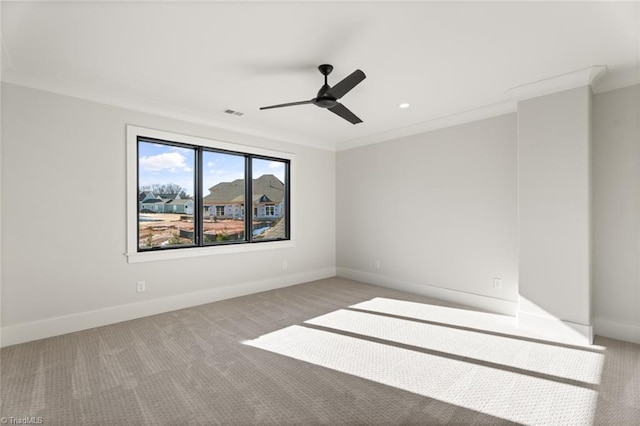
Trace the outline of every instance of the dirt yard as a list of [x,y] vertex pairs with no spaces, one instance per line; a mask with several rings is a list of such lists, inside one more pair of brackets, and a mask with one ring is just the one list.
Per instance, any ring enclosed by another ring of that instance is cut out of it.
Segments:
[[[169,244],[188,244],[192,242],[191,239],[180,237],[180,231],[193,232],[194,229],[192,215],[188,220],[188,216],[179,214],[160,213],[158,214],[141,214],[140,217],[139,227],[140,247],[152,247],[161,246]],[[241,234],[244,230],[244,221],[228,219],[215,222],[207,219],[204,223],[204,231],[205,235],[216,235],[221,234],[228,235]]]

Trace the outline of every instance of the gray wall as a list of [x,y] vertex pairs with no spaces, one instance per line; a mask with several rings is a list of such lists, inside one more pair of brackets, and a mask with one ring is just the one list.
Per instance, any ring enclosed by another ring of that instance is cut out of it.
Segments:
[[[518,293],[517,213],[516,113],[337,153],[337,266],[343,275],[360,277],[379,284],[414,283],[413,289],[430,286],[516,302]],[[640,85],[595,95],[592,100],[592,259],[595,333],[640,342]],[[504,290],[495,290],[492,286],[493,277],[503,277]],[[380,259],[380,269],[375,268],[375,259]]]
[[609,321],[621,324],[636,325],[636,337],[640,343],[640,85],[595,95],[593,99],[593,233],[594,257],[593,269],[596,328],[611,328]]
[[[517,302],[517,257],[516,114],[510,114],[342,152],[337,155],[337,265],[345,276],[354,271],[369,273],[417,284],[444,288]],[[503,290],[493,289],[493,278],[503,278]],[[375,268],[375,259],[380,259],[380,269]]]
[[519,292],[520,296],[519,317],[525,321],[524,314],[563,320],[588,327],[592,325],[590,261],[590,172],[591,88],[587,85],[518,102],[518,243]]
[[[316,149],[261,139],[8,84],[4,84],[2,92],[2,236],[2,327],[9,326],[194,292],[269,280],[268,286],[276,286],[301,280],[320,275],[334,275],[335,261],[335,153]],[[125,124],[145,127],[294,153],[296,157],[294,184],[299,188],[293,212],[296,216],[296,247],[128,265],[125,255],[126,247]],[[146,280],[146,293],[135,293],[137,280]],[[282,261],[287,261],[288,269],[282,270]]]
[[[346,270],[363,272],[392,283],[398,280],[516,303],[517,297],[517,256],[516,113],[337,153],[333,153],[251,137],[3,83],[2,90],[2,327],[60,317],[116,307],[194,292],[239,286],[264,279],[287,281],[289,276],[307,277],[309,271]],[[293,248],[128,265],[125,256],[125,123],[295,153],[298,166],[297,247]],[[593,268],[596,333],[613,335],[622,323],[630,326],[623,338],[640,329],[640,85],[593,96]],[[147,280],[147,292],[135,293],[135,282]],[[502,277],[504,289],[493,289],[492,279]],[[290,269],[283,271],[280,264],[286,260]],[[72,204],[73,208],[50,208]]]

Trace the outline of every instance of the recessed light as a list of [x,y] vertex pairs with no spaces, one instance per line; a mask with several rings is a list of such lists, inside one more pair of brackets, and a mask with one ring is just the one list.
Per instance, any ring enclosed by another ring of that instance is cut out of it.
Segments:
[[399,108],[404,109],[411,107],[409,103],[402,103],[398,105]]

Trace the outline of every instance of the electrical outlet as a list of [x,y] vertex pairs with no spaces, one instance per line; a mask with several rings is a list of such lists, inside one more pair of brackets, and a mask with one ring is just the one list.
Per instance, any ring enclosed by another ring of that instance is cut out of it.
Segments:
[[494,278],[493,281],[493,288],[499,290],[501,290],[503,287],[502,283],[502,279],[500,278]]
[[380,269],[381,265],[381,263],[379,259],[377,259],[374,261],[374,265],[375,269]]
[[137,292],[145,292],[146,290],[146,282],[144,281],[138,281],[137,284]]
[[287,261],[283,261],[282,264],[282,269],[285,270],[288,268],[288,264]]

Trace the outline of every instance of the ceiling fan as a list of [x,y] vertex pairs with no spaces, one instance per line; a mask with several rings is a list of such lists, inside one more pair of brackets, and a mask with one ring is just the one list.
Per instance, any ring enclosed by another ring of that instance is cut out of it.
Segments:
[[318,67],[321,74],[324,75],[324,84],[318,92],[316,97],[310,100],[273,105],[259,108],[262,110],[308,104],[313,104],[321,108],[325,108],[353,124],[361,123],[362,121],[346,107],[337,101],[367,77],[364,72],[358,69],[332,87],[327,84],[327,76],[333,71],[333,66],[328,64],[323,64]]

